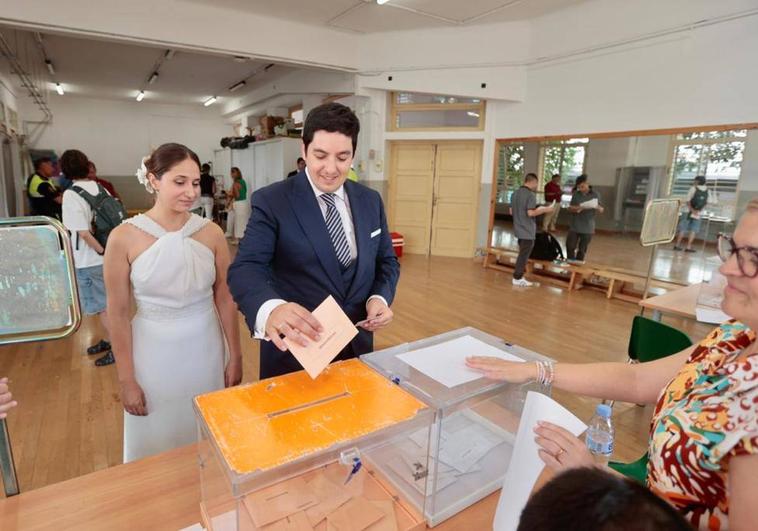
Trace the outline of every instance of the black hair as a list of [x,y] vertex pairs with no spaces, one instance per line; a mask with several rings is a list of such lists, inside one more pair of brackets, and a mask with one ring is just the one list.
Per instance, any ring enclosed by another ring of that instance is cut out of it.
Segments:
[[205,173],[209,172],[211,168],[211,166],[207,163],[203,163],[201,167],[201,171]]
[[333,102],[329,102],[320,105],[312,109],[308,114],[305,120],[302,137],[306,153],[316,131],[337,132],[343,134],[352,140],[353,155],[356,153],[358,134],[360,130],[360,124],[359,120],[353,111],[348,107],[339,103]]
[[72,180],[86,178],[89,173],[89,160],[83,152],[75,149],[65,150],[59,159],[61,170],[67,178],[72,179]]
[[699,175],[694,178],[694,184],[697,185],[705,185],[706,183],[706,177],[702,175]]
[[587,181],[588,180],[588,176],[586,174],[582,174],[576,178],[575,183],[573,187],[573,191],[579,190],[578,189],[579,185]]
[[298,157],[296,163],[297,161],[297,165],[298,164],[302,162],[306,162],[305,161],[302,157]]
[[538,178],[536,174],[530,172],[526,174],[524,179],[524,183],[534,180],[534,181],[538,180]]
[[557,178],[561,178],[561,175],[558,173],[551,175],[551,179],[555,179],[557,176]]
[[531,497],[521,514],[518,531],[577,531],[589,529],[597,531],[625,530],[644,531],[689,531],[693,529],[678,511],[643,485],[630,479],[620,477],[593,467],[569,470],[555,477]]
[[48,157],[43,157],[36,159],[34,162],[34,171],[38,171],[40,166],[45,163],[52,163],[52,160]]
[[153,152],[145,163],[148,172],[153,174],[159,180],[165,173],[178,164],[185,160],[190,159],[196,163],[199,169],[200,165],[198,156],[186,146],[176,143],[167,143],[160,146]]

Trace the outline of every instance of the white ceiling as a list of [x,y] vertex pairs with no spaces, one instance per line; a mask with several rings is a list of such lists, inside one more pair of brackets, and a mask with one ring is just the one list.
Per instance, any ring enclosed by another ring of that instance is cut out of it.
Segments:
[[57,35],[42,35],[44,47],[57,72],[51,77],[44,67],[42,57],[31,32],[3,30],[5,34],[12,34],[11,42],[25,43],[20,47],[27,51],[25,58],[30,70],[37,72],[41,80],[51,92],[50,98],[59,98],[53,80],[60,82],[68,96],[75,95],[103,98],[134,99],[141,88],[145,90],[145,101],[178,104],[200,104],[215,94],[222,104],[223,98],[233,96],[227,88],[245,78],[247,85],[232,94],[235,98],[291,71],[292,67],[276,65],[266,71],[261,70],[270,62],[251,60],[241,63],[228,56],[176,51],[172,59],[164,60],[159,69],[159,78],[148,86],[147,81],[156,64],[163,56],[165,49],[130,44]]
[[525,20],[534,18],[581,3],[587,0],[391,0],[386,4],[380,6],[373,0],[182,0],[187,2],[212,4],[240,11],[317,25],[326,25],[363,33],[445,27]]

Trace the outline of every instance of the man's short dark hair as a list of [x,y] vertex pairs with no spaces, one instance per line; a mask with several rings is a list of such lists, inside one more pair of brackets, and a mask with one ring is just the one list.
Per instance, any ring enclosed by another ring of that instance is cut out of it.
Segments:
[[518,531],[579,530],[589,529],[600,531],[622,530],[647,531],[667,530],[672,531],[683,531],[693,529],[678,511],[643,485],[632,480],[613,475],[596,468],[581,468],[569,470],[555,477],[532,496],[521,514]]
[[201,167],[201,171],[204,173],[208,173],[211,169],[211,166],[207,163],[203,163]]
[[89,173],[89,161],[86,155],[81,151],[74,149],[64,151],[60,158],[60,164],[61,170],[68,179],[77,179],[86,178]]
[[706,177],[702,175],[699,175],[695,177],[694,181],[695,185],[701,185],[701,186],[706,184]]
[[524,183],[526,183],[532,181],[537,181],[538,179],[537,175],[533,173],[527,173],[524,179]]
[[551,179],[560,178],[561,178],[561,175],[558,173],[552,175]]
[[34,162],[34,168],[35,172],[39,170],[40,166],[45,163],[52,163],[52,160],[48,157],[43,157],[36,159]]
[[297,161],[297,165],[298,164],[302,162],[306,162],[305,161],[302,157],[298,157],[296,163]]
[[343,134],[352,140],[353,155],[355,155],[360,124],[359,120],[353,111],[348,107],[336,102],[328,102],[313,108],[308,114],[305,120],[302,137],[306,153],[316,131],[337,132]]

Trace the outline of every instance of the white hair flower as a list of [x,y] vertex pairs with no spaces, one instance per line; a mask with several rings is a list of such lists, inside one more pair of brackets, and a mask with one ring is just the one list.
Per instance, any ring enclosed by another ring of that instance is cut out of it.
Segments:
[[146,167],[146,163],[150,157],[146,156],[142,158],[141,164],[136,173],[136,176],[141,184],[144,186],[148,193],[153,194],[155,191],[150,182],[148,176],[148,172]]

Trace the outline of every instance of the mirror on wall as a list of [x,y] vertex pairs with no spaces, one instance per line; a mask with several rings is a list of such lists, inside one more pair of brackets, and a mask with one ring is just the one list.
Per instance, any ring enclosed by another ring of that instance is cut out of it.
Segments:
[[[537,203],[549,203],[559,196],[560,209],[553,219],[538,218],[538,230],[550,232],[561,245],[565,254],[569,229],[578,221],[569,208],[576,189],[577,178],[586,174],[589,189],[596,194],[603,211],[595,211],[595,230],[587,247],[584,263],[646,277],[653,248],[640,246],[639,239],[645,205],[654,198],[677,198],[681,202],[679,227],[685,234],[680,241],[658,247],[652,267],[652,279],[684,285],[708,280],[720,263],[716,257],[715,244],[718,233],[731,233],[740,214],[749,200],[758,195],[758,123],[687,130],[663,130],[640,133],[497,140],[491,226],[489,240],[490,250],[518,250],[510,208],[511,195],[523,184],[525,174],[532,173],[538,176]],[[689,205],[701,206],[693,217]]]

